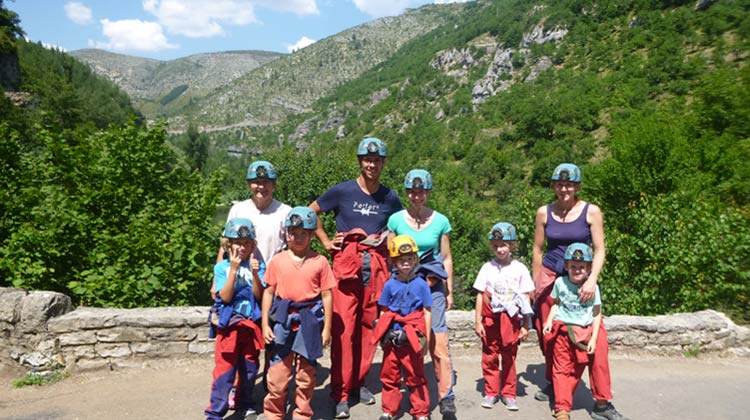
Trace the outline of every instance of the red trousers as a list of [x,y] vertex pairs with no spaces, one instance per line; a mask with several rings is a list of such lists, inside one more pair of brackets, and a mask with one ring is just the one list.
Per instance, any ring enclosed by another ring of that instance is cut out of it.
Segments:
[[409,389],[409,396],[411,407],[410,414],[416,418],[429,416],[429,394],[424,371],[424,363],[422,355],[414,350],[409,344],[398,347],[388,345],[383,348],[383,359],[380,378],[382,383],[382,409],[384,413],[395,415],[399,412],[401,400],[401,372],[402,368],[406,385]]
[[[493,316],[482,316],[482,322],[485,332],[485,336],[482,341],[482,356],[481,363],[485,387],[485,396],[496,396],[501,395],[505,397],[515,398],[517,391],[517,379],[515,362],[518,348],[521,320],[517,318],[511,319],[506,313],[502,312]],[[500,369],[500,359],[502,365]]]
[[[311,404],[316,384],[316,373],[315,368],[308,360],[293,352],[283,360],[270,366],[267,373],[267,380],[268,392],[263,403],[265,417],[269,420],[281,420],[285,417],[288,386],[293,374],[296,382],[295,398],[294,399],[296,408],[293,413],[293,419],[308,420],[312,418],[313,412]],[[296,371],[292,366],[296,364]]]
[[572,407],[574,391],[582,376],[584,369],[588,366],[591,391],[594,399],[607,401],[612,399],[610,375],[608,361],[608,344],[606,334],[602,328],[597,339],[596,352],[592,356],[582,350],[575,347],[568,337],[567,327],[563,323],[556,322],[553,331],[549,334],[552,345],[553,364],[552,373],[554,392],[555,410],[571,411]]
[[377,301],[374,297],[370,286],[364,287],[360,281],[355,280],[339,281],[338,286],[332,289],[333,299],[332,339],[331,344],[331,396],[335,402],[348,401],[351,393],[364,384],[364,380],[370,369],[377,345],[372,342],[373,329],[372,321],[377,318]]

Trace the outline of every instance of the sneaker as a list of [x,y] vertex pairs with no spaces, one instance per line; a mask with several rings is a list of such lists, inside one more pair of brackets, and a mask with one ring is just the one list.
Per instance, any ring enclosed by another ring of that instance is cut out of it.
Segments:
[[535,393],[534,398],[539,401],[549,401],[553,399],[554,397],[554,391],[552,385],[553,384],[547,384],[544,388],[539,390]]
[[481,406],[485,408],[492,408],[498,401],[498,397],[496,396],[485,396],[482,401]]
[[568,411],[560,410],[556,410],[554,414],[554,416],[555,420],[570,420],[570,414]]
[[501,400],[508,410],[513,411],[518,411],[519,409],[518,405],[517,404],[516,398],[508,397],[509,398],[503,397],[501,397]]
[[392,420],[394,417],[394,415],[387,413],[383,412],[378,419],[379,420]]
[[347,401],[342,401],[338,403],[337,402],[335,409],[334,418],[337,419],[346,419],[350,417],[349,409]]
[[256,418],[257,412],[255,408],[249,407],[251,408],[246,409],[240,418],[248,420],[251,420]]
[[439,405],[439,409],[440,413],[444,415],[449,414],[454,414],[456,413],[456,409],[455,402],[453,398],[445,398],[440,401]]
[[364,386],[362,386],[359,390],[359,399],[360,403],[367,405],[372,405],[376,403],[375,397],[374,396],[368,388]]
[[601,407],[595,404],[591,412],[591,417],[596,420],[629,420],[618,412],[612,403],[608,402],[605,406]]

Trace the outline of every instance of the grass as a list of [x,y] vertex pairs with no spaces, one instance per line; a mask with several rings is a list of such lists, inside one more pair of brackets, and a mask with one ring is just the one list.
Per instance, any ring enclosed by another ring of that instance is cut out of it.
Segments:
[[67,371],[58,370],[56,371],[41,373],[32,372],[20,378],[13,380],[13,388],[21,388],[27,386],[40,386],[57,382],[69,376]]

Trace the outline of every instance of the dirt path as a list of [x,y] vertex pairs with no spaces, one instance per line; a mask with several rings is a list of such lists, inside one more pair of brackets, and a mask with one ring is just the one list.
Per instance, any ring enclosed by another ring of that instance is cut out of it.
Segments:
[[[0,420],[148,419],[159,420],[177,419],[181,420],[200,419],[209,394],[212,364],[212,358],[208,356],[198,359],[154,361],[145,367],[75,374],[58,383],[41,387],[12,388],[6,374],[0,386]],[[621,412],[634,420],[663,419],[699,420],[712,419],[743,420],[749,418],[746,408],[747,393],[750,388],[750,359],[628,357],[622,354],[612,354],[611,362],[615,404]],[[454,364],[459,374],[456,390],[459,419],[505,418],[518,420],[550,418],[548,404],[535,401],[532,396],[543,376],[541,359],[536,348],[526,347],[521,349],[518,362],[520,412],[508,412],[501,404],[490,410],[479,407],[482,385],[478,348],[454,350]],[[326,382],[318,387],[315,396],[316,419],[331,419],[330,404],[328,397],[328,359],[326,355],[317,374]],[[380,413],[380,384],[375,376],[368,381],[379,402],[373,406],[357,405],[351,408],[352,419],[376,419]],[[575,398],[574,419],[589,419],[588,411],[592,404],[586,386],[579,386]],[[432,415],[433,420],[441,418],[436,407]],[[431,386],[433,407],[435,402],[434,386]],[[408,420],[412,417],[405,413],[400,419]]]

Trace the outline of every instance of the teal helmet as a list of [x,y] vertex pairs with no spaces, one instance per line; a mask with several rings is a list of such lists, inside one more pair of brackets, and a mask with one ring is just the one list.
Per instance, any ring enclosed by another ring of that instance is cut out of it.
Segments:
[[301,227],[305,229],[317,229],[317,215],[311,208],[303,206],[297,206],[292,209],[285,218],[284,225],[286,228],[295,227]]
[[367,137],[362,140],[359,144],[357,151],[357,156],[362,156],[373,155],[382,157],[386,158],[386,147],[383,141],[377,138],[373,137]]
[[232,218],[227,222],[222,236],[231,239],[255,239],[256,236],[254,226],[251,220],[244,218]]
[[576,183],[580,183],[582,179],[581,171],[579,167],[573,164],[569,163],[564,163],[557,166],[554,171],[551,178],[552,181],[567,181]]
[[420,189],[431,190],[433,187],[433,183],[432,178],[429,172],[425,170],[421,169],[413,169],[407,173],[404,182],[404,188],[409,189],[415,188]]
[[565,261],[574,261],[593,262],[593,252],[592,248],[588,245],[580,242],[570,244],[566,249],[564,256]]
[[494,240],[517,241],[517,233],[516,229],[512,224],[505,222],[498,222],[493,226],[488,234],[488,240]]
[[247,172],[247,180],[261,179],[265,179],[276,180],[278,176],[276,168],[269,162],[260,160],[262,161],[256,161],[249,165]]

